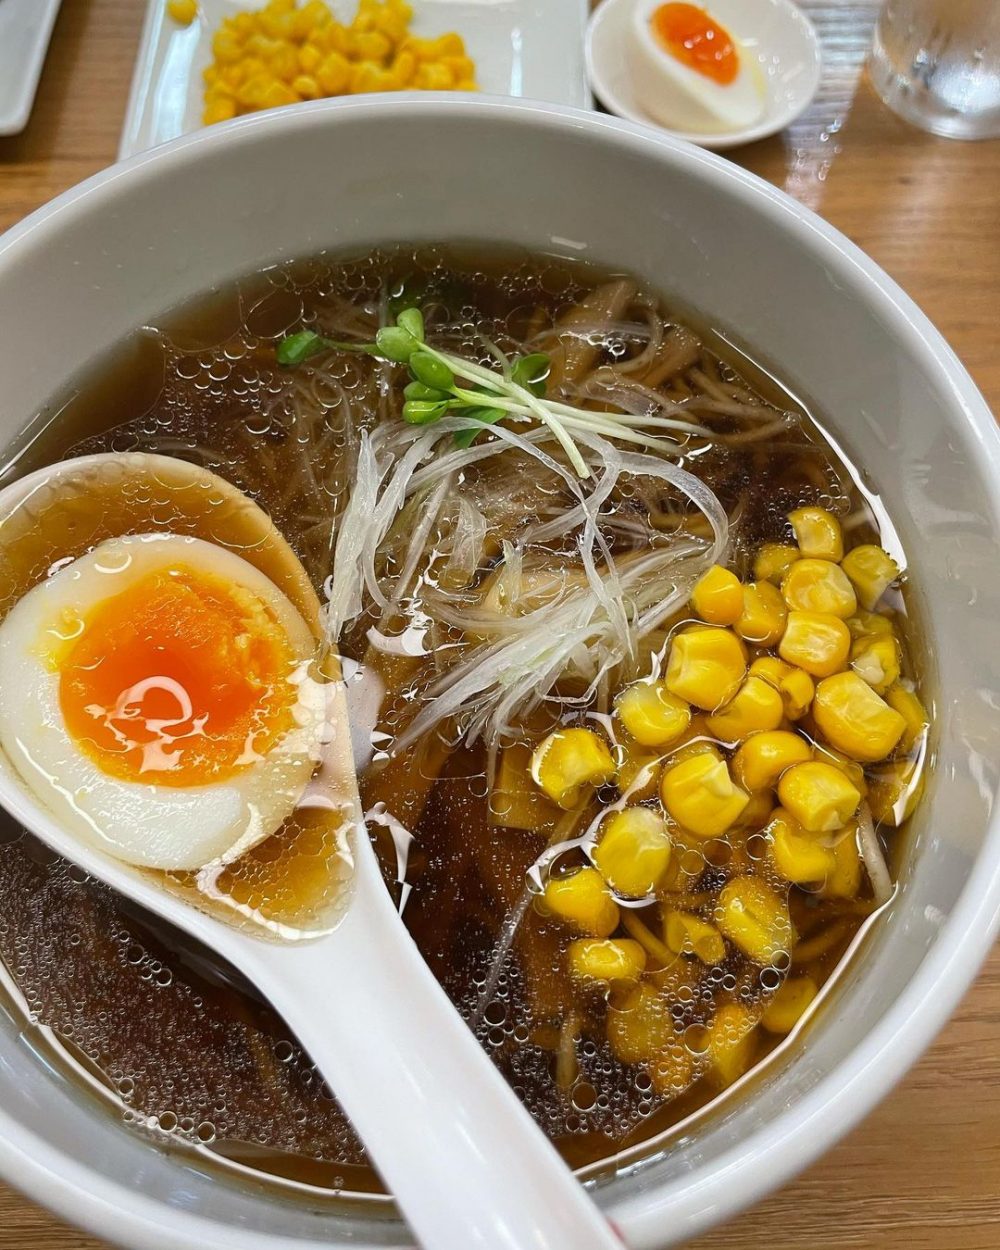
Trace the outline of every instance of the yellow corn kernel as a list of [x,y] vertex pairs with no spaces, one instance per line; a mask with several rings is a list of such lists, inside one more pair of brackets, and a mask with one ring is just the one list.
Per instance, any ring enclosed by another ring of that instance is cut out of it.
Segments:
[[827,763],[812,761],[795,765],[783,774],[778,784],[778,794],[782,806],[809,832],[831,832],[844,826],[854,815],[862,796],[841,770]]
[[754,561],[754,577],[756,581],[767,581],[779,585],[791,567],[800,557],[801,553],[797,547],[785,544],[767,543],[760,548]]
[[235,90],[230,84],[224,81],[221,81],[214,84],[207,89],[205,95],[205,102],[207,106],[217,102],[228,100],[235,100]]
[[255,57],[266,63],[273,54],[284,46],[280,41],[272,39],[262,34],[254,34],[247,38],[244,45],[246,53]]
[[311,44],[323,52],[336,52],[348,57],[353,51],[354,36],[352,32],[342,24],[334,20],[321,29],[313,29],[307,38],[307,43]]
[[623,739],[619,744],[615,783],[621,795],[629,794],[629,802],[640,803],[654,797],[657,793],[662,757],[652,752],[629,739]]
[[862,880],[862,863],[857,840],[857,828],[855,823],[851,822],[834,844],[833,849],[835,863],[833,871],[828,875],[821,893],[824,898],[838,898],[853,899],[858,895]]
[[704,838],[719,837],[734,824],[748,803],[748,796],[732,782],[726,762],[713,750],[703,750],[666,768],[661,777],[661,799],[670,816],[690,832]]
[[756,1027],[757,1021],[755,1015],[742,1004],[728,1003],[719,1007],[708,1030],[708,1053],[715,1072],[723,1086],[731,1085],[750,1068],[754,1056]]
[[273,80],[261,95],[261,107],[266,108],[273,108],[297,102],[301,99],[296,92],[287,84],[277,80]]
[[475,78],[469,78],[456,81],[453,90],[463,92],[478,92],[480,88]]
[[695,957],[708,966],[718,965],[726,958],[726,950],[724,940],[716,926],[694,914],[673,910],[666,913],[663,924],[665,944],[676,954]]
[[265,10],[258,15],[259,28],[270,38],[282,40],[290,40],[294,33],[294,15],[288,11],[277,12]]
[[770,999],[761,1019],[761,1023],[766,1030],[779,1035],[790,1033],[817,996],[818,987],[815,981],[807,976],[786,979]]
[[402,46],[406,49],[411,51],[419,62],[435,59],[437,55],[433,48],[433,41],[410,34],[406,38]]
[[929,714],[916,694],[899,682],[888,689],[884,697],[889,706],[903,717],[905,728],[897,746],[903,753],[910,753],[930,723]]
[[807,558],[819,558],[839,562],[843,556],[843,541],[840,521],[829,511],[816,507],[802,507],[788,514],[801,555]]
[[893,633],[892,621],[885,615],[864,610],[859,608],[858,612],[846,621],[850,632],[853,639],[857,640],[870,637]]
[[691,604],[697,614],[705,621],[715,625],[724,626],[733,625],[743,612],[743,586],[735,574],[719,565],[713,565],[696,583],[691,594]]
[[278,78],[289,84],[298,75],[299,67],[297,50],[292,45],[283,45],[267,60],[272,73]]
[[356,36],[355,43],[355,50],[359,59],[384,63],[393,53],[393,42],[378,30],[373,30]]
[[299,74],[293,80],[291,84],[293,90],[303,99],[317,99],[322,94],[318,83],[314,78],[304,74]]
[[377,5],[366,3],[366,0],[359,0],[358,9],[348,29],[354,35],[368,32],[374,28],[374,21]]
[[864,797],[868,789],[863,766],[856,761],[826,743],[816,743],[813,758],[817,761],[831,765],[843,773],[858,792]]
[[843,672],[818,682],[812,710],[816,725],[829,743],[852,759],[864,762],[873,762],[885,758],[894,749],[906,727],[903,717],[884,700],[855,672]]
[[805,558],[794,563],[782,583],[781,592],[789,608],[794,610],[832,615],[844,619],[853,615],[857,608],[857,600],[852,584],[839,566],[828,559]]
[[215,61],[220,65],[232,64],[239,60],[243,52],[242,44],[232,35],[227,32],[219,30],[214,36],[212,43],[212,50]]
[[899,827],[910,817],[922,798],[924,787],[924,769],[920,760],[913,759],[889,762],[871,773],[869,799],[873,820],[892,827]]
[[295,37],[300,40],[305,39],[312,30],[320,30],[332,20],[332,16],[326,4],[321,0],[310,0],[295,13],[293,27]]
[[352,69],[351,64],[344,55],[339,52],[330,51],[322,60],[316,70],[315,77],[322,90],[328,95],[339,95],[347,91],[351,83]]
[[640,744],[646,746],[666,746],[680,738],[690,723],[691,713],[688,704],[670,693],[663,681],[639,681],[626,688],[616,700],[615,708],[617,716],[628,733]]
[[664,683],[672,694],[702,709],[711,711],[727,703],[735,694],[746,674],[746,650],[739,638],[729,630],[707,626],[695,626],[678,633],[672,640]]
[[394,11],[385,6],[375,17],[375,30],[387,38],[392,45],[397,45],[406,38],[408,31],[408,17],[399,11]]
[[672,765],[696,756],[711,753],[718,757],[719,753],[714,742],[706,741],[708,737],[707,718],[702,714],[692,718],[692,725],[679,743],[669,750],[669,760]]
[[780,640],[784,632],[787,616],[787,608],[780,592],[770,582],[765,581],[746,585],[743,591],[743,610],[734,627],[736,633],[746,641],[758,646],[772,646]]
[[816,677],[826,677],[843,669],[848,661],[851,639],[849,630],[840,618],[830,615],[793,610],[788,613],[786,628],[778,649],[782,659]]
[[751,791],[762,791],[772,788],[787,769],[812,760],[812,751],[808,742],[798,734],[790,731],[777,730],[754,734],[738,749],[733,758],[733,772],[742,787]]
[[455,79],[450,68],[436,61],[425,61],[418,65],[414,79],[414,85],[417,89],[428,90],[448,90],[454,86]]
[[779,689],[781,678],[793,668],[774,655],[765,654],[758,657],[751,662],[749,669],[750,673],[760,677],[772,685],[775,689]]
[[884,694],[900,678],[901,656],[899,645],[894,635],[885,634],[873,637],[860,639],[853,644],[851,651],[851,669],[879,694]]
[[724,742],[738,742],[757,732],[777,729],[784,717],[784,707],[781,695],[775,688],[758,676],[750,675],[730,702],[720,711],[708,716],[706,723],[711,734]]
[[737,823],[737,827],[741,830],[749,832],[758,830],[768,823],[775,806],[771,792],[768,789],[750,793],[748,804],[744,809]]
[[654,1091],[662,1098],[668,1099],[677,1097],[688,1089],[694,1082],[697,1076],[694,1057],[679,1039],[649,1062],[649,1075]]
[[472,59],[466,55],[445,55],[440,58],[442,63],[451,71],[456,82],[473,79],[475,75],[475,65]]
[[741,876],[730,881],[721,891],[715,911],[716,920],[722,933],[756,963],[769,966],[782,952],[789,953],[794,943],[795,934],[786,902],[757,877]]
[[355,63],[352,67],[349,90],[351,94],[360,94],[378,92],[388,89],[385,84],[386,75],[380,64],[372,60],[364,59]]
[[776,688],[782,699],[785,716],[792,721],[801,719],[808,711],[814,697],[815,685],[810,675],[803,670],[787,663],[776,656],[761,656],[750,665],[750,673],[760,677]]
[[237,98],[240,104],[250,108],[256,109],[265,107],[264,98],[274,81],[267,73],[259,73],[251,76],[243,83],[237,91]]
[[[241,12],[234,15],[229,21],[230,27],[242,36],[250,35],[256,28],[255,15],[251,13]],[[224,22],[224,26],[228,23]]]
[[668,1000],[645,980],[628,992],[619,1002],[609,1007],[606,1025],[608,1040],[613,1054],[621,1063],[634,1064],[648,1061],[668,1047],[674,1036],[674,1028]]
[[223,68],[223,78],[233,86],[241,86],[254,77],[268,78],[267,66],[261,59],[249,55],[240,59],[236,64]]
[[403,89],[411,84],[415,75],[417,64],[416,58],[411,50],[403,49],[397,53],[391,68]]
[[615,773],[614,762],[604,739],[591,730],[583,728],[568,728],[555,731],[547,736],[534,751],[531,762],[531,776],[550,799],[567,809],[576,805],[584,787],[597,787],[611,780]]
[[439,60],[443,58],[461,56],[465,54],[464,42],[461,36],[455,32],[447,32],[435,38],[425,41],[427,48],[427,59]]
[[167,11],[171,19],[178,24],[184,26],[190,25],[197,15],[197,5],[196,0],[168,0]]
[[769,839],[771,861],[778,873],[788,881],[795,884],[824,882],[834,869],[835,859],[833,851],[808,835],[784,809],[779,808],[774,813],[766,831]]
[[541,896],[542,910],[588,936],[606,939],[619,926],[619,909],[609,888],[597,870],[590,867],[585,867],[568,876],[549,879]]
[[531,748],[523,742],[513,742],[501,749],[489,803],[489,822],[491,826],[522,830],[535,834],[553,827],[562,813],[531,781],[530,774]]
[[237,107],[236,103],[232,98],[224,97],[215,97],[206,101],[206,106],[203,115],[203,124],[210,125],[236,117]]
[[614,813],[604,821],[593,854],[593,861],[607,883],[618,893],[627,897],[642,898],[654,891],[667,869],[671,854],[671,844],[664,819],[658,812],[646,807],[632,807]]
[[646,966],[646,952],[638,942],[630,939],[596,939],[585,938],[574,940],[568,948],[567,959],[570,974],[576,981],[606,984],[637,981]]
[[305,44],[298,52],[299,69],[303,74],[313,75],[323,60],[323,55],[318,48],[310,44]]
[[843,557],[841,567],[852,583],[863,608],[871,612],[890,585],[900,577],[899,566],[883,549],[875,545],[862,545],[854,548]]

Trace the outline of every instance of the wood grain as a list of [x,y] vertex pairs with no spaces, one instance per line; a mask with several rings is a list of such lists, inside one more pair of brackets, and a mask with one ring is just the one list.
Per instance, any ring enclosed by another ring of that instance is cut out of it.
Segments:
[[[968,144],[936,139],[911,129],[881,107],[860,70],[874,11],[871,3],[803,1],[824,38],[824,84],[811,109],[789,131],[730,155],[815,208],[873,256],[921,304],[948,337],[995,408],[1000,407],[1000,142]],[[767,1245],[796,1250],[999,1250],[1000,1234],[1000,951],[994,951],[978,982],[932,1049],[905,1081],[862,1126],[793,1184],[738,1219],[693,1243],[687,1250],[746,1250]],[[0,140],[0,230],[112,160],[116,149],[144,6],[139,0],[67,0],[59,17],[33,117],[23,136]],[[102,1243],[65,1228],[11,1191],[0,1186],[0,1250],[100,1250]]]

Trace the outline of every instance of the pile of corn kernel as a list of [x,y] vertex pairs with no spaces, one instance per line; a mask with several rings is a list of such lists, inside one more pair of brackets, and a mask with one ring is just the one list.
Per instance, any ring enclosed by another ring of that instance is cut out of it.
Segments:
[[[605,997],[607,1042],[620,1062],[645,1065],[658,1094],[673,1097],[706,1075],[725,1087],[753,1064],[763,1030],[775,1036],[790,1033],[817,995],[819,978],[802,973],[822,952],[822,942],[799,942],[789,898],[853,901],[862,911],[867,879],[858,828],[895,827],[908,818],[920,796],[929,717],[905,671],[905,643],[883,598],[900,574],[892,558],[877,545],[858,545],[845,553],[841,523],[828,511],[807,506],[788,514],[795,543],[765,544],[755,555],[754,580],[744,584],[730,570],[714,565],[694,586],[690,602],[695,617],[673,630],[660,675],[631,684],[616,696],[612,736],[584,727],[559,728],[536,746],[531,761],[532,782],[561,810],[583,809],[618,789],[585,849],[590,862],[568,875],[549,876],[537,908],[575,936],[565,951],[569,973],[581,987]],[[672,1007],[697,1000],[698,988],[711,984],[711,1008],[693,1021]]]
[[[338,23],[324,0],[308,0],[299,8],[294,0],[270,0],[261,10],[240,12],[224,20],[212,40],[213,63],[204,70],[205,92],[204,123],[209,124],[256,111],[323,97],[414,89],[476,91],[475,65],[467,55],[462,37],[453,31],[428,40],[410,34],[411,6],[404,0],[359,0],[356,14],[349,24]],[[187,24],[197,13],[195,0],[171,0],[169,8],[176,21]]]

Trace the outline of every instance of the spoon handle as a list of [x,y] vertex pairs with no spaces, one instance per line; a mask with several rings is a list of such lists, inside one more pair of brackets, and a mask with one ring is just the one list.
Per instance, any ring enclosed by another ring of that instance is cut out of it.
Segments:
[[299,945],[242,944],[240,963],[299,1038],[342,1104],[423,1250],[621,1250],[623,1244],[481,1048],[431,974],[379,882],[378,890],[358,889],[342,925],[330,937]]

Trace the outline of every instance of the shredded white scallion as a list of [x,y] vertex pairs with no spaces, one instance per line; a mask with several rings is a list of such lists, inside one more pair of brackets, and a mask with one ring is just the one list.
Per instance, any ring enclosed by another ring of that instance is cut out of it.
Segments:
[[[729,523],[720,502],[697,477],[660,456],[620,449],[594,428],[574,430],[575,449],[588,471],[581,476],[550,422],[519,433],[502,424],[491,429],[491,438],[464,450],[445,445],[454,433],[474,425],[468,418],[448,417],[428,427],[386,426],[361,437],[357,484],[338,527],[333,576],[328,584],[327,624],[333,640],[362,613],[366,597],[380,609],[379,628],[368,632],[372,645],[390,654],[412,654],[413,641],[399,642],[383,631],[392,614],[400,608],[451,488],[472,467],[513,449],[537,463],[570,496],[570,506],[544,524],[526,525],[519,541],[503,540],[503,566],[497,571],[507,603],[517,603],[521,588],[526,547],[554,540],[575,542],[579,574],[555,579],[550,593],[528,611],[491,611],[465,594],[453,603],[442,590],[432,610],[475,639],[455,652],[460,658],[427,685],[419,712],[394,744],[399,752],[441,723],[455,718],[466,741],[494,740],[515,734],[517,722],[550,697],[556,684],[569,676],[587,692],[567,702],[584,704],[618,665],[633,657],[640,641],[682,606],[699,575],[712,564],[725,560]],[[667,537],[650,531],[650,550],[615,561],[606,536],[615,530],[615,509],[607,510],[623,475],[651,480],[685,496],[710,523],[711,540],[680,533]],[[460,500],[453,518],[450,555],[461,567],[460,588],[469,587],[480,567],[487,526],[481,511]],[[401,516],[414,525],[397,580],[388,590],[379,584],[379,551]],[[569,465],[544,445],[562,446]]]

